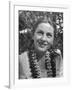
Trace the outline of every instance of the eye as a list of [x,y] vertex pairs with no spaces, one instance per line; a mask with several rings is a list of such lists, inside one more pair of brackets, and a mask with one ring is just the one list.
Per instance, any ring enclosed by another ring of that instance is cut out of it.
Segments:
[[52,34],[50,33],[48,33],[46,34],[48,38],[52,37]]
[[43,32],[42,31],[38,31],[37,34],[39,35],[43,35]]

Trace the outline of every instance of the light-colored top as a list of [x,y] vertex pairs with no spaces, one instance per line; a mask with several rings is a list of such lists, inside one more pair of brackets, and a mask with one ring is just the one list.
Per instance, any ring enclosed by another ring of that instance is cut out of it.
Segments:
[[[32,78],[32,76],[30,75],[32,75],[29,62],[28,53],[27,51],[25,52],[20,55],[19,56],[19,79]],[[61,55],[55,58],[56,60],[56,77],[60,77],[63,76],[63,63]],[[45,61],[44,63],[44,57],[42,57],[41,60],[40,59],[38,63],[41,71],[41,75],[42,79],[43,77],[47,77],[47,73],[45,69],[45,63],[44,65]]]

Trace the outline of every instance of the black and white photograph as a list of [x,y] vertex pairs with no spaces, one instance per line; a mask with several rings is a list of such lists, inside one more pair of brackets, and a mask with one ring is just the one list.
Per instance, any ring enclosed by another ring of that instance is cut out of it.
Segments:
[[9,84],[10,88],[12,87],[23,88],[27,87],[29,88],[31,87],[33,88],[42,87],[40,88],[45,87],[60,86],[68,85],[71,79],[70,78],[70,53],[70,30],[70,10],[68,6],[63,5],[59,3],[55,5],[56,4],[42,3],[41,1],[41,4],[37,3],[31,4],[19,2],[11,2],[10,5],[10,14],[9,12],[10,18],[10,24],[9,28],[10,30],[9,37],[10,47],[10,51],[9,74]]
[[18,55],[19,59],[18,57],[18,66],[19,64],[18,73],[18,79],[31,79],[48,78],[59,78],[63,77],[63,12],[47,11],[40,11],[24,10],[18,10],[18,35],[19,33],[18,42],[19,46],[18,47],[19,52]]
[[1,0],[0,7],[1,7],[0,20],[1,21],[0,28],[0,40],[1,38],[0,49],[1,52],[0,57],[0,67],[1,71],[0,76],[0,90],[24,90],[72,90],[72,41],[71,43],[72,35],[72,0]]

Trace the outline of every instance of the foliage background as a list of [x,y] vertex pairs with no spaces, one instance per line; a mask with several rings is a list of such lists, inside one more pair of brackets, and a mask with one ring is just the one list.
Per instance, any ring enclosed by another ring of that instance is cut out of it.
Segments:
[[18,14],[19,12],[18,16],[19,14],[19,54],[20,54],[28,49],[28,48],[30,44],[30,42],[32,35],[31,33],[33,29],[32,29],[35,22],[41,17],[48,17],[46,18],[51,17],[52,21],[56,24],[56,29],[57,27],[56,32],[56,40],[55,44],[56,42],[55,47],[61,50],[62,55],[63,57],[63,13],[61,12],[52,12],[38,11],[27,11],[19,10]]

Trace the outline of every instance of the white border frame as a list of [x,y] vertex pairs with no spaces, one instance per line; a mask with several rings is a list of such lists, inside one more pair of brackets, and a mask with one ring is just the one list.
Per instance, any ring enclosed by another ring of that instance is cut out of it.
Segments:
[[[27,4],[19,2],[10,2],[9,5],[10,5],[9,8],[10,8],[9,10],[10,18],[9,16],[10,22],[9,20],[10,26],[9,24],[10,34],[9,33],[10,40],[9,38],[10,46],[10,59],[9,66],[10,68],[9,73],[10,77],[9,78],[10,88],[15,87],[42,87],[61,85],[68,85],[70,82],[70,70],[69,72],[70,66],[70,58],[68,56],[69,54],[68,53],[70,49],[68,46],[68,42],[70,42],[69,39],[71,37],[67,37],[70,29],[69,28],[69,24],[70,16],[69,18],[70,10],[68,5],[64,5],[56,4],[58,5],[48,4],[43,5],[45,4],[38,5],[40,4],[35,5],[37,4],[30,5],[32,4]],[[46,77],[46,79],[42,79],[30,80],[31,79],[25,80],[18,80],[17,76],[18,78],[18,10],[25,10],[23,9],[28,10],[34,10],[39,11],[37,10],[41,11],[45,11],[44,10],[48,11],[63,12],[64,14],[64,28],[63,26],[64,30],[64,77],[62,78],[56,78],[52,79],[48,78],[48,81]]]

